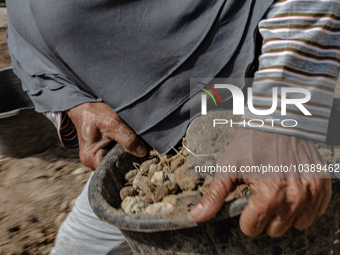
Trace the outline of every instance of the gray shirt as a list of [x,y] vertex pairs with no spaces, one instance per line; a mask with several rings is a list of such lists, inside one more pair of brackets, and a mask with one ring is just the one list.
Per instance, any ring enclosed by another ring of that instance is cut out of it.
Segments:
[[[12,0],[7,3],[8,11],[8,42],[15,72],[23,82],[23,87],[33,101],[38,112],[63,111],[85,102],[103,101],[112,107],[134,131],[163,154],[182,137],[191,118],[188,101],[190,96],[190,78],[202,77],[210,79],[219,75],[244,79],[255,57],[255,41],[254,36],[259,21],[273,1],[239,0],[227,0],[206,1],[202,0],[142,1],[61,1]],[[243,87],[242,81],[238,86]]]

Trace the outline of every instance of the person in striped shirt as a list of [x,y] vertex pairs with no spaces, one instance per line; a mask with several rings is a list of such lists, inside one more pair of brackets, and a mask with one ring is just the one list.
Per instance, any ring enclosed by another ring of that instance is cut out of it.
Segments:
[[[236,165],[323,164],[313,140],[325,141],[336,81],[339,71],[340,2],[335,0],[222,1],[193,1],[177,3],[150,3],[147,9],[141,2],[128,6],[103,4],[102,8],[94,3],[79,5],[62,1],[52,12],[47,6],[23,3],[13,0],[8,3],[8,42],[15,72],[22,79],[24,88],[35,103],[37,111],[42,112],[56,124],[62,143],[69,148],[79,145],[81,161],[92,169],[96,168],[107,152],[112,141],[118,142],[130,153],[137,156],[145,156],[146,150],[142,138],[164,154],[168,149],[159,143],[167,145],[174,144],[183,136],[186,127],[192,118],[181,115],[185,111],[190,93],[183,84],[193,77],[214,77],[221,74],[240,79],[248,76],[256,55],[254,32],[259,31],[263,39],[258,69],[255,73],[252,87],[254,108],[271,108],[272,87],[292,87],[309,89],[312,99],[304,106],[313,116],[305,116],[292,106],[287,107],[286,119],[298,119],[298,124],[294,129],[269,124],[263,116],[264,126],[250,129],[240,128],[218,163]],[[227,195],[240,183],[247,183],[254,193],[240,218],[240,227],[246,235],[255,236],[265,231],[272,237],[280,237],[290,228],[305,229],[326,210],[331,194],[331,181],[326,173],[312,179],[302,175],[296,178],[254,179],[242,177],[236,178],[215,178],[208,191],[197,206],[190,212],[189,219],[196,222],[204,221],[214,216],[222,206]],[[75,206],[59,231],[55,248],[50,254],[121,254],[114,251],[124,240],[118,229],[99,220],[93,213],[88,203],[86,186]],[[243,119],[262,118],[251,113],[247,105]],[[282,120],[279,107],[270,117]],[[128,104],[122,100],[123,95],[130,100]],[[100,40],[101,48],[96,44],[97,36]],[[297,93],[290,98],[298,98],[302,96]],[[144,31],[145,27],[152,27],[152,31]],[[114,85],[123,82],[124,88]],[[105,84],[113,80],[111,88]],[[112,19],[109,23],[101,18]],[[91,233],[90,238],[82,233]],[[93,33],[92,37],[87,37],[88,33]],[[62,22],[73,21],[66,25]],[[206,65],[207,59],[212,64]],[[95,14],[97,9],[101,16]]]

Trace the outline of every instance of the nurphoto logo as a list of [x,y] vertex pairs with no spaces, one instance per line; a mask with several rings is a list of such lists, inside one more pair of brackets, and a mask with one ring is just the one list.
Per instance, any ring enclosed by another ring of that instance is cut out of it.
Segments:
[[[287,114],[287,105],[294,105],[306,116],[311,116],[312,114],[307,110],[303,104],[308,102],[311,98],[311,94],[309,90],[303,88],[281,87],[282,88],[274,87],[272,89],[272,101],[270,109],[255,109],[253,102],[253,92],[252,87],[248,88],[247,105],[250,112],[255,115],[262,116],[267,116],[273,114],[277,110],[278,104],[278,88],[281,92],[280,100],[281,102],[281,115],[284,116]],[[222,107],[222,101],[216,89],[227,89],[231,92],[233,99],[233,115],[244,115],[245,111],[245,104],[244,106],[245,98],[243,92],[239,87],[229,84],[215,84],[214,89],[213,87],[203,83],[199,83],[210,89],[216,96]],[[234,123],[230,120],[218,119],[214,119],[214,127],[217,125],[224,125],[230,123],[231,128],[233,124],[242,124],[246,127],[247,123],[249,127],[260,127],[264,125],[264,121],[269,122],[273,128],[275,121],[279,121],[283,127],[294,127],[298,125],[297,121],[293,119],[277,120],[279,119],[270,119],[260,120],[262,119],[243,120],[242,122]],[[198,88],[207,93],[201,94],[201,115],[207,115],[207,94],[211,97],[217,107],[217,103],[212,93],[203,88]],[[290,93],[299,93],[303,96],[300,98],[290,98],[286,95]]]

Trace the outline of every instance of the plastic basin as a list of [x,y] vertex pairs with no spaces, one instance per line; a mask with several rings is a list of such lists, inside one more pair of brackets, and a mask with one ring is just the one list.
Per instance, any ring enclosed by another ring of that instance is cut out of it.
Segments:
[[124,152],[121,146],[117,144],[105,158],[95,172],[89,186],[89,201],[94,212],[99,218],[108,223],[119,227],[126,239],[135,254],[230,254],[339,254],[340,246],[340,232],[339,228],[340,222],[340,183],[339,179],[333,179],[333,196],[326,214],[316,219],[312,226],[303,232],[292,228],[281,238],[275,239],[263,234],[256,238],[251,238],[244,235],[239,228],[239,215],[247,203],[249,197],[240,198],[225,205],[213,220],[200,224],[191,223],[186,216],[173,219],[165,218],[150,218],[146,216],[131,217],[118,210],[121,201],[119,193],[125,182],[124,177],[125,173],[134,168],[131,162],[140,162],[144,160],[136,158]]

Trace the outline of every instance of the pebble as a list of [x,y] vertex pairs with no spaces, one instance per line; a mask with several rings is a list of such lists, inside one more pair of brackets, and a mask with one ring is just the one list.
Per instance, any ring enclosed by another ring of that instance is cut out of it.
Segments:
[[163,165],[162,164],[158,164],[157,167],[158,168],[155,170],[160,171],[163,169]]
[[173,175],[174,179],[175,182],[176,180],[176,182],[185,178],[190,178],[190,172],[189,168],[186,167],[186,165],[183,165],[176,169],[176,170]]
[[203,185],[204,187],[208,188],[213,180],[213,178],[206,178]]
[[332,149],[332,146],[328,145],[323,142],[316,142],[315,144],[317,148],[323,148]]
[[139,172],[135,178],[133,182],[133,187],[136,191],[141,190],[142,190],[145,195],[152,199],[154,198],[153,192],[155,189],[151,182],[147,176],[144,176]]
[[201,186],[198,188],[198,191],[202,193],[204,195],[207,191],[208,190],[207,187]]
[[75,205],[77,199],[76,198],[72,200],[71,200],[69,204],[69,208],[72,209]]
[[85,175],[79,175],[75,177],[75,181],[80,183],[85,184],[87,181],[89,177],[87,178],[86,179]]
[[67,213],[65,212],[63,212],[57,216],[54,222],[56,228],[59,229],[59,228],[63,222],[66,218],[67,217]]
[[82,168],[78,168],[73,171],[72,171],[71,175],[74,175],[83,174],[89,171],[85,168],[81,167]]
[[47,180],[50,182],[52,182],[56,180],[56,177],[52,177]]
[[137,195],[137,193],[132,186],[126,186],[128,187],[124,187],[122,190],[121,188],[120,195],[122,201],[128,196],[133,196]]
[[177,196],[174,194],[170,194],[172,195],[169,195],[163,198],[162,202],[164,203],[173,204],[171,205],[176,206],[176,202]]
[[188,166],[186,165],[188,164],[185,164],[181,166],[174,172],[173,179],[176,183],[177,182],[181,190],[186,191],[184,190],[188,190],[191,191],[196,189],[198,184],[202,183],[203,181],[199,179],[191,178],[190,175],[190,171]]
[[166,173],[172,173],[170,169],[165,165],[162,169],[163,172]]
[[177,195],[176,201],[176,205],[183,205],[187,207],[191,205],[196,205],[200,200],[203,194],[198,191],[186,191],[182,193]]
[[68,208],[68,201],[63,201],[61,204],[60,211],[63,212],[67,210]]
[[136,191],[137,190],[141,189],[141,184],[143,176],[141,173],[138,173],[133,180],[133,187]]
[[125,174],[125,179],[128,183],[132,183],[138,172],[138,171],[139,170],[135,169],[133,170],[132,170]]
[[169,191],[168,187],[165,185],[159,185],[161,186],[157,186],[154,193],[154,201],[157,202],[161,201],[165,196],[169,195],[170,192]]
[[165,179],[171,181],[169,182],[174,182],[174,178],[173,174],[169,173],[165,173],[164,176],[165,174]]
[[175,207],[171,204],[160,202],[149,205],[145,210],[145,213],[151,215],[164,214],[168,214],[172,212],[173,212],[174,208]]
[[150,181],[151,182],[153,175],[157,172],[159,171],[156,170],[154,170],[150,172],[149,173],[148,177]]
[[151,204],[155,201],[154,200],[146,195],[140,195],[140,198],[145,201],[149,204]]
[[149,168],[149,173],[153,171],[157,170],[157,165],[155,164],[151,164]]
[[170,155],[166,155],[166,154],[162,156],[161,156],[160,160],[163,161],[167,160],[168,159],[172,157]]
[[177,193],[179,188],[177,183],[176,182],[172,182],[168,180],[166,181],[165,181],[163,185],[167,186],[168,189],[170,194],[175,194]]
[[190,178],[186,178],[178,182],[178,184],[181,190],[186,191],[192,191],[196,189],[199,184],[201,184],[201,180],[199,179]]
[[179,156],[172,161],[171,160],[171,164],[170,162],[171,170],[170,168],[171,172],[173,172],[184,163],[185,159]]
[[54,167],[55,171],[58,171],[62,169],[70,163],[67,162],[62,160],[58,160],[60,161],[55,162]]
[[327,148],[321,148],[320,147],[319,152],[323,160],[327,161],[327,162],[332,164],[333,162],[333,155],[332,150],[331,150]]
[[49,255],[53,248],[54,247],[49,247],[41,251],[41,255]]
[[334,162],[333,163],[335,164],[340,162],[340,148],[334,148]]
[[148,203],[140,198],[138,197],[133,197],[129,196],[125,198],[121,205],[121,206],[125,213],[130,214],[143,212],[148,205]]
[[45,235],[41,232],[37,230],[33,230],[35,231],[31,231],[29,234],[31,238],[31,239],[36,240],[40,243],[44,241],[45,239]]
[[156,186],[159,186],[163,184],[165,180],[164,176],[164,172],[162,171],[158,172],[155,172],[151,179],[151,183]]
[[149,169],[152,164],[156,164],[157,163],[157,159],[156,158],[152,158],[154,159],[148,160],[142,163],[139,170],[140,170],[140,172],[145,174],[149,172]]

